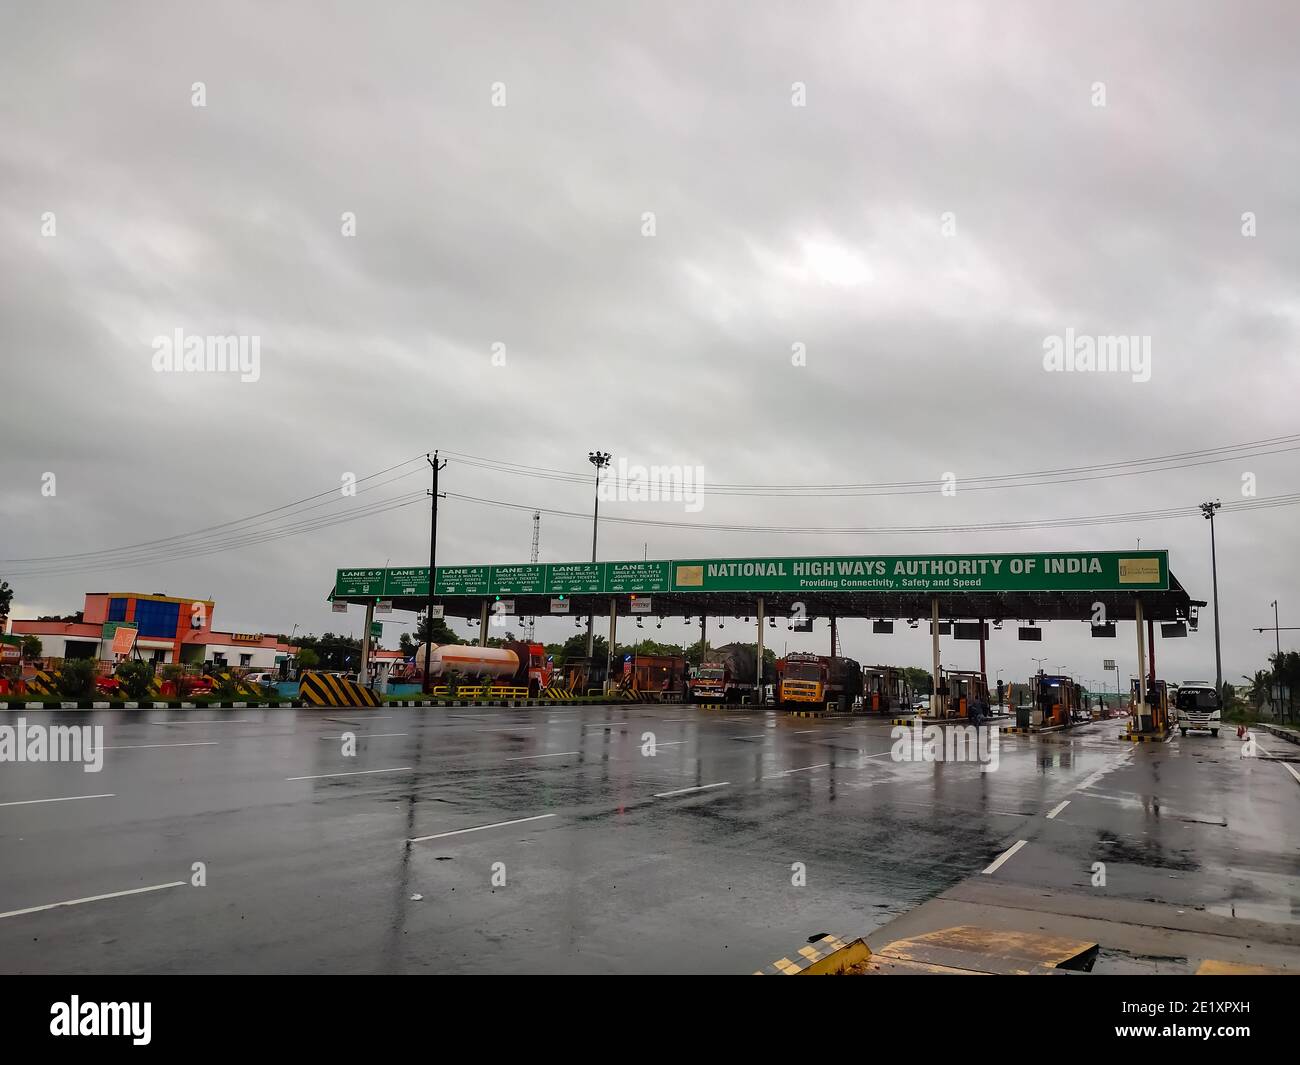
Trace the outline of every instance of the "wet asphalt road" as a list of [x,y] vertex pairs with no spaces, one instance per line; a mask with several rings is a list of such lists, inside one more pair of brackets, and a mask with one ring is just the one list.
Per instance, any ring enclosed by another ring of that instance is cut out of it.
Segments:
[[[0,723],[102,724],[109,749],[99,774],[72,764],[0,764],[0,972],[748,973],[823,932],[862,935],[1012,852],[988,877],[998,883],[1089,890],[1277,922],[1300,922],[1300,783],[1281,761],[1244,757],[1232,732],[1135,746],[1118,742],[1119,721],[1098,722],[1052,737],[1004,737],[996,766],[894,761],[888,722],[858,718],[799,719],[768,712],[718,712],[680,705],[585,708],[9,712]],[[191,886],[194,862],[206,863],[206,887]],[[355,758],[341,753],[344,732],[358,736]],[[1287,743],[1264,737],[1261,748],[1285,756]],[[1096,862],[1105,863],[1106,886],[1092,887]],[[103,895],[83,904],[13,913]]]

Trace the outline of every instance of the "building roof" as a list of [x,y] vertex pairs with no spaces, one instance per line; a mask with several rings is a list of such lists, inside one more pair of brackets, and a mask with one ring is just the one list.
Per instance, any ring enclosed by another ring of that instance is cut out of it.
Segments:
[[102,626],[97,624],[54,621],[41,621],[12,619],[11,624],[11,632],[16,635],[43,635],[93,639],[97,641],[102,638]]
[[297,646],[282,643],[273,635],[261,635],[259,640],[235,640],[233,632],[221,632],[203,629],[191,631],[184,636],[182,644],[193,645],[272,649],[285,653],[294,653],[298,650]]

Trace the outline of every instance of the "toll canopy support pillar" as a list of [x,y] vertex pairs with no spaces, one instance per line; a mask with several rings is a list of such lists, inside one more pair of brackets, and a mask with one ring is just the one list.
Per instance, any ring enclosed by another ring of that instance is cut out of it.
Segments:
[[480,620],[480,632],[479,647],[485,647],[488,638],[489,614],[489,605],[486,598],[481,605]]
[[609,632],[607,658],[606,685],[608,689],[613,680],[612,673],[612,667],[616,637],[617,617],[617,601],[615,597],[610,597]]
[[939,688],[940,682],[939,604],[938,596],[932,596],[931,603],[932,652],[932,683],[931,716],[937,716],[941,713]]
[[980,672],[987,686],[986,653],[985,628],[985,620],[981,617],[978,621],[979,628]]
[[708,647],[707,638],[706,616],[702,613],[700,620],[700,625],[701,635],[700,639],[701,645],[701,661],[703,661],[703,656]]
[[1144,731],[1147,726],[1144,719],[1149,720],[1149,714],[1147,708],[1144,635],[1144,622],[1142,604],[1140,598],[1135,597],[1135,611],[1137,638],[1137,659],[1139,679],[1139,699],[1137,714],[1138,731]]
[[765,700],[763,682],[764,668],[764,631],[765,611],[764,598],[760,596],[757,600],[756,612],[757,630],[756,703],[762,704]]
[[831,645],[829,655],[834,658],[837,654],[837,618],[833,613],[830,618],[830,633]]
[[1153,619],[1147,619],[1147,637],[1149,669],[1149,680],[1154,681],[1156,677],[1156,660],[1154,630],[1154,624]]
[[358,682],[363,686],[367,686],[368,682],[371,651],[371,626],[373,622],[375,604],[373,600],[367,604],[361,649],[361,656],[358,677]]

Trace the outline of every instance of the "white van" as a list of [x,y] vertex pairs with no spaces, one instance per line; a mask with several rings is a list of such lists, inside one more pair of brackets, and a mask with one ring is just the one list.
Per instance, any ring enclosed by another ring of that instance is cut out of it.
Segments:
[[1221,699],[1214,684],[1207,681],[1185,681],[1180,684],[1174,697],[1178,726],[1182,735],[1186,735],[1189,730],[1209,731],[1213,737],[1217,737],[1221,724]]

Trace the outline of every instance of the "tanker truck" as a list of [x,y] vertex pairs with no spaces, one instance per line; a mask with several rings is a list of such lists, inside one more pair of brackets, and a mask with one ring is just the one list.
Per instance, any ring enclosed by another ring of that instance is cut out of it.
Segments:
[[858,662],[849,658],[824,656],[803,652],[789,653],[777,663],[777,690],[776,701],[780,704],[805,704],[824,705],[833,701],[841,711],[848,711],[863,690],[862,671]]
[[701,663],[689,684],[690,696],[696,701],[739,702],[742,698],[755,699],[757,677],[756,672],[757,662],[756,647],[734,643],[705,651]]
[[[510,641],[499,647],[481,647],[476,645],[444,644],[433,647],[430,654],[430,674],[436,681],[454,672],[467,680],[482,678],[503,686],[526,686],[535,691],[546,686],[550,679],[550,669],[543,644]],[[424,651],[420,648],[408,676],[417,683],[423,680]]]

